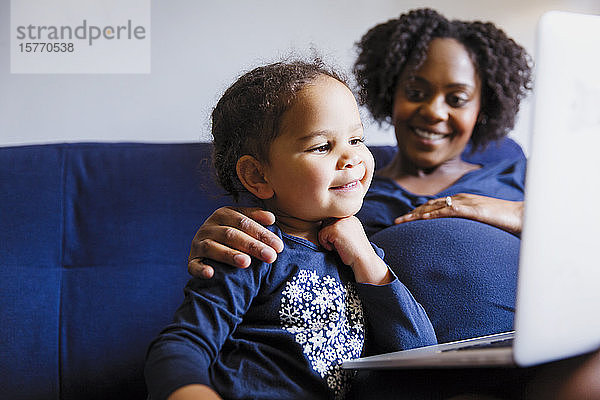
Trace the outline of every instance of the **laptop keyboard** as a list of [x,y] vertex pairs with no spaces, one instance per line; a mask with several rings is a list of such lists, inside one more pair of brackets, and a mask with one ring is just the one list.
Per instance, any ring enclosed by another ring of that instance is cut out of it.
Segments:
[[450,349],[443,350],[443,352],[454,351],[460,351],[478,349],[497,348],[508,347],[512,346],[514,339],[513,337],[499,340],[491,342],[472,344],[473,345],[466,345],[462,347]]

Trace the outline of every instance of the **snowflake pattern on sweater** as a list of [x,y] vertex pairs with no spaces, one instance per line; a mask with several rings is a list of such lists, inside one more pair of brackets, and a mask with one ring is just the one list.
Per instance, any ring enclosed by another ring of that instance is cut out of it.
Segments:
[[312,368],[325,379],[335,398],[343,398],[349,387],[350,379],[350,372],[341,369],[341,363],[346,359],[360,356],[364,343],[364,319],[362,305],[352,282],[345,285],[328,275],[322,277],[312,270],[300,270],[287,284],[282,294],[279,315],[283,329],[293,334],[296,342],[300,345]]

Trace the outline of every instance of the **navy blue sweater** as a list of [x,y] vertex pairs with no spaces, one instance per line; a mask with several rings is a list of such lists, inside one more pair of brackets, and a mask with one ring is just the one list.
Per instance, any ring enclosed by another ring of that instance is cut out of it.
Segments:
[[[301,398],[342,398],[350,386],[353,373],[340,369],[343,360],[364,355],[428,345],[436,342],[433,328],[425,312],[402,283],[396,279],[388,285],[356,284],[350,267],[343,265],[335,252],[328,252],[306,240],[284,234],[277,228],[271,228],[284,240],[285,248],[273,265],[256,261],[247,270],[216,264],[213,280],[191,279],[185,289],[185,300],[176,313],[174,320],[149,347],[145,373],[151,399],[164,399],[177,389],[187,384],[204,384],[210,386],[224,398],[296,399]],[[381,257],[383,251],[376,249]]]

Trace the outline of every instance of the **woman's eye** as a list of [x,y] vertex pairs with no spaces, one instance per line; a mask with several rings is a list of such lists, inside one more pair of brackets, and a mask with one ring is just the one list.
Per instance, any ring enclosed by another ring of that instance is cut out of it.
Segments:
[[408,88],[405,90],[406,96],[409,101],[421,101],[425,98],[425,94],[424,91],[418,89]]
[[455,95],[450,95],[447,100],[448,104],[453,107],[461,107],[465,105],[469,100],[468,96],[464,94],[453,94]]

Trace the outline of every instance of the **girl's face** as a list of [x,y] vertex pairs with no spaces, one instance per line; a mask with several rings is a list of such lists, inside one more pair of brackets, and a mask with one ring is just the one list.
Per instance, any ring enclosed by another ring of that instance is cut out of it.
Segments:
[[282,117],[279,136],[272,143],[264,175],[273,192],[272,198],[268,200],[268,205],[279,215],[287,216],[304,221],[317,222],[327,218],[339,218],[353,215],[361,208],[363,198],[370,184],[374,169],[374,158],[363,142],[363,129],[355,97],[344,84],[328,76],[321,76],[300,91],[293,105]]
[[400,78],[394,101],[392,117],[399,149],[402,155],[417,168],[434,168],[450,160],[458,158],[469,141],[480,111],[481,95],[481,83],[474,65],[465,47],[455,39],[445,38],[436,38],[430,43],[425,61],[412,75],[405,69]]

